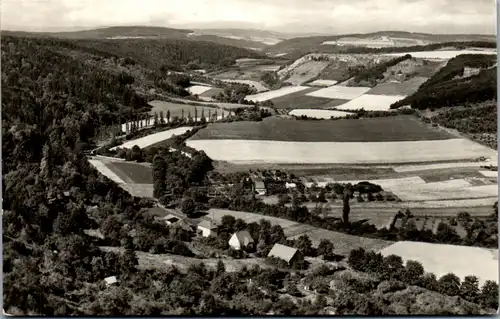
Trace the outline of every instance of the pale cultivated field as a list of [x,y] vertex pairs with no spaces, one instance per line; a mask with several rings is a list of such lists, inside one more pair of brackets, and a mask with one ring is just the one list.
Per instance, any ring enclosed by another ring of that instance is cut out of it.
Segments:
[[487,51],[463,50],[449,50],[445,51],[428,51],[416,52],[394,53],[383,54],[389,56],[403,56],[409,53],[413,58],[436,59],[450,59],[463,54],[492,54],[497,55],[496,51],[493,52]]
[[295,163],[324,164],[328,163],[359,164],[406,163],[429,162],[451,160],[461,160],[483,156],[495,156],[495,151],[466,139],[455,139],[428,141],[382,142],[294,142],[247,140],[213,140],[188,140],[187,145],[196,149],[205,151],[212,159],[231,162],[272,163]]
[[112,151],[119,148],[123,148],[130,149],[136,145],[141,148],[141,149],[157,143],[168,139],[175,135],[180,135],[185,133],[194,127],[181,127],[175,129],[167,130],[162,132],[156,133],[150,135],[126,142],[121,145],[111,148]]
[[338,81],[332,80],[323,80],[319,79],[312,82],[308,83],[308,85],[315,86],[332,86],[338,83]]
[[280,97],[297,92],[308,89],[310,88],[306,86],[287,86],[289,87],[284,87],[276,90],[265,92],[257,94],[251,95],[246,96],[245,99],[249,101],[261,102],[269,100]]
[[353,249],[362,247],[368,250],[377,250],[389,246],[392,242],[377,239],[361,237],[346,234],[327,230],[296,222],[284,219],[246,212],[217,209],[210,209],[207,216],[211,217],[212,215],[215,221],[220,221],[224,215],[230,215],[236,218],[240,218],[244,220],[248,223],[255,222],[259,222],[261,218],[267,220],[273,225],[279,225],[283,228],[285,235],[289,238],[294,238],[306,233],[311,239],[314,246],[318,245],[321,239],[329,239],[334,243],[336,253],[343,254],[347,254]]
[[399,173],[414,172],[423,171],[433,169],[441,169],[452,168],[465,167],[463,168],[470,167],[478,167],[491,164],[496,166],[497,162],[497,156],[495,151],[495,154],[489,154],[490,160],[483,162],[468,162],[446,163],[440,163],[420,165],[413,165],[395,166],[393,167],[394,171]]
[[480,171],[479,172],[479,173],[486,177],[491,177],[498,178],[498,172],[496,171],[488,171],[482,170]]
[[[431,183],[424,185],[419,185],[413,188],[404,188],[394,191],[398,197],[405,201],[423,201],[442,200],[465,199],[469,199],[490,198],[498,195],[498,185],[489,185],[466,187],[451,187],[444,185],[441,183]],[[441,184],[441,187],[437,185],[430,185],[433,184]]]
[[89,163],[97,169],[100,173],[108,178],[114,182],[118,184],[124,184],[125,182],[117,175],[104,164],[101,160],[97,160],[89,159]]
[[269,89],[264,86],[261,82],[250,80],[230,79],[217,79],[224,82],[232,83],[236,83],[247,84],[247,85],[255,87],[255,89],[259,92],[269,91]]
[[300,117],[300,116],[304,115],[311,118],[324,119],[329,119],[332,117],[345,117],[348,115],[353,114],[353,113],[337,111],[333,110],[308,109],[295,109],[288,113],[291,115],[296,116]]
[[365,93],[370,90],[370,88],[360,87],[354,87],[336,86],[333,86],[321,89],[314,92],[309,93],[306,95],[310,96],[334,99],[340,99],[351,100],[357,98]]
[[188,88],[187,87],[187,91],[193,95],[199,95],[213,88],[208,86],[195,85]]
[[453,273],[463,280],[465,276],[472,275],[477,276],[481,286],[487,280],[492,280],[498,283],[498,275],[499,271],[498,260],[498,251],[486,248],[436,244],[417,242],[403,242],[395,243],[388,247],[381,250],[382,255],[387,256],[392,254],[401,256],[405,262],[409,260],[417,261],[421,263],[426,271],[434,273],[438,278],[448,273]]
[[350,101],[335,108],[335,109],[340,110],[356,110],[363,109],[367,111],[386,111],[390,110],[390,105],[396,102],[405,98],[405,96],[378,95],[377,95],[364,94]]

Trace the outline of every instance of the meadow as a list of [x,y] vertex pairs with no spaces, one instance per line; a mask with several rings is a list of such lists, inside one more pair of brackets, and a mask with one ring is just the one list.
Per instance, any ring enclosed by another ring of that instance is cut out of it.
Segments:
[[386,111],[390,110],[390,106],[394,103],[405,98],[405,96],[378,95],[365,94],[349,101],[335,108],[337,110],[342,110],[351,111],[356,110],[363,109],[367,111]]
[[307,94],[309,96],[325,98],[336,99],[351,100],[360,96],[370,90],[370,88],[362,87],[357,87],[335,86],[330,86],[332,87],[323,88]]
[[338,83],[338,81],[332,80],[325,80],[320,79],[307,83],[307,85],[316,86],[332,86]]
[[187,89],[188,92],[193,95],[200,95],[207,91],[208,91],[212,89],[212,87],[208,86],[197,85],[193,85],[188,88]]
[[309,88],[304,90],[279,97],[271,99],[273,103],[275,108],[280,109],[286,109],[293,108],[291,109],[300,108],[319,108],[324,106],[331,102],[331,100],[326,98],[308,96],[307,93],[313,92],[317,90],[317,88]]
[[302,121],[273,118],[267,118],[260,122],[249,122],[215,123],[195,134],[190,140],[209,140],[226,139],[306,142],[380,142],[403,141],[443,140],[453,138],[451,134],[428,125],[410,116],[395,116],[391,117],[365,118],[354,120],[321,121]]
[[152,168],[146,165],[132,162],[116,162],[112,162],[106,163],[107,168],[111,170],[115,174],[128,183],[145,184],[153,184],[152,172]]
[[416,92],[420,86],[428,80],[424,77],[413,77],[413,78],[400,82],[388,82],[379,84],[367,91],[366,94],[375,95],[400,95],[405,96],[410,95]]

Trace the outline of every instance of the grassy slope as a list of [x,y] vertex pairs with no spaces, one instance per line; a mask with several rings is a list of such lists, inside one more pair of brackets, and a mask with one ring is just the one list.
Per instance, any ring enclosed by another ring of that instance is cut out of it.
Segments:
[[220,123],[214,124],[198,132],[192,139],[237,139],[294,141],[313,142],[357,142],[398,141],[439,140],[451,138],[450,134],[432,129],[418,120],[408,116],[399,116],[395,117],[374,118],[354,120],[320,121],[300,121],[276,119],[267,119],[262,122],[248,122]]

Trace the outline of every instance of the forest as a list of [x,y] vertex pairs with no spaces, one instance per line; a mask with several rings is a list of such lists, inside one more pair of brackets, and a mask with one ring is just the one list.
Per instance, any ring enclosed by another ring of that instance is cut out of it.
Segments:
[[[403,99],[392,104],[390,108],[394,109],[406,105],[411,105],[412,108],[419,109],[438,109],[444,107],[450,107],[468,103],[476,103],[496,99],[497,95],[497,77],[496,56],[491,55],[461,55],[450,60],[447,65],[420,86],[417,92]],[[469,77],[463,77],[464,71],[466,67],[479,70],[474,74]]]

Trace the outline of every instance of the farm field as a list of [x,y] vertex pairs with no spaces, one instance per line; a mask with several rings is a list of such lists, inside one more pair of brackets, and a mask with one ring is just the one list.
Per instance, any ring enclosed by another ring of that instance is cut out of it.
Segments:
[[136,139],[128,141],[118,146],[112,148],[109,150],[115,150],[119,148],[123,148],[130,149],[136,145],[141,148],[141,149],[152,145],[170,138],[175,135],[180,135],[185,133],[194,127],[180,127],[178,128],[172,129],[152,134]]
[[320,79],[307,83],[307,85],[314,86],[330,86],[334,85],[338,83],[338,81],[332,80],[324,80]]
[[150,113],[151,114],[163,112],[164,118],[169,110],[172,119],[174,116],[181,117],[184,111],[184,117],[186,117],[187,119],[189,112],[194,119],[195,110],[197,110],[198,115],[201,119],[201,115],[202,109],[207,120],[210,111],[211,115],[216,113],[221,116],[223,112],[225,116],[230,114],[229,112],[216,107],[211,107],[196,105],[192,105],[177,103],[156,100],[148,103],[153,107]]
[[105,164],[111,171],[120,177],[120,178],[128,183],[145,184],[153,184],[152,172],[152,168],[145,165],[132,162],[121,162],[113,161]]
[[354,113],[351,113],[333,110],[329,110],[309,109],[295,109],[290,112],[289,111],[289,115],[297,116],[299,117],[304,115],[310,118],[323,119],[329,119],[332,117],[336,118],[339,117],[345,117]]
[[326,163],[351,164],[363,164],[414,163],[448,161],[471,159],[481,156],[493,156],[495,151],[465,139],[456,139],[425,141],[383,142],[295,142],[223,139],[198,139],[188,140],[187,145],[196,149],[205,151],[211,159],[240,163],[297,163],[322,164]]
[[276,90],[264,92],[258,94],[250,95],[246,96],[246,100],[250,101],[261,102],[269,100],[280,97],[297,92],[309,89],[311,88],[304,86],[288,86]]
[[394,95],[407,96],[415,93],[422,84],[427,81],[428,78],[422,77],[416,77],[400,82],[388,82],[377,85],[366,92],[366,94],[375,95]]
[[98,160],[94,159],[89,159],[89,163],[97,169],[100,173],[108,178],[114,182],[118,184],[122,184],[126,182],[125,181],[117,175],[114,171],[109,168],[105,161]]
[[413,260],[421,262],[426,271],[434,273],[438,278],[448,273],[453,273],[463,280],[465,276],[472,275],[477,276],[481,285],[487,280],[492,280],[498,283],[498,251],[484,248],[438,244],[434,244],[418,242],[406,242],[402,241],[394,244],[381,250],[382,255],[387,256],[393,254],[401,256],[405,262],[408,260]]
[[496,171],[480,171],[480,175],[481,174],[486,177],[491,177],[498,178],[498,172]]
[[280,109],[286,109],[293,108],[291,109],[300,108],[320,108],[332,101],[329,99],[309,96],[305,95],[318,89],[316,88],[309,88],[304,90],[279,97],[271,99],[273,103],[275,108]]
[[332,87],[323,88],[307,94],[309,96],[325,98],[336,99],[351,100],[357,98],[365,93],[370,90],[370,88],[360,87],[354,87],[334,86],[330,86]]
[[337,107],[335,108],[338,110],[356,110],[363,109],[367,111],[386,111],[390,110],[390,106],[397,101],[401,100],[405,98],[405,96],[378,95],[377,95],[365,94]]
[[187,89],[188,92],[193,95],[198,95],[202,94],[207,91],[208,91],[213,88],[209,86],[194,85],[188,88]]
[[489,51],[464,50],[443,50],[441,51],[426,51],[416,52],[394,53],[388,53],[383,55],[390,56],[403,56],[409,53],[413,57],[417,58],[430,59],[442,59],[446,60],[451,59],[459,55],[468,54],[492,54],[497,55],[496,51],[493,52]]
[[198,96],[200,99],[207,98],[211,98],[214,96],[215,96],[224,91],[222,88],[217,88],[213,87],[200,94],[198,94]]
[[455,137],[445,131],[434,128],[410,116],[395,116],[391,117],[365,118],[355,120],[317,121],[297,121],[274,118],[267,118],[260,122],[249,122],[215,123],[195,134],[190,140],[237,139],[241,140],[303,142],[365,142],[422,141],[427,140],[431,141],[451,139]]
[[217,79],[224,82],[232,83],[236,83],[247,84],[247,85],[255,87],[255,88],[257,91],[258,92],[262,92],[270,90],[266,87],[260,82],[252,80],[238,79]]
[[335,249],[338,254],[348,254],[350,250],[362,247],[368,250],[379,250],[392,244],[392,242],[377,239],[360,237],[341,233],[317,228],[306,224],[302,224],[284,219],[252,213],[218,209],[210,209],[207,216],[213,216],[214,220],[219,221],[225,215],[230,215],[236,218],[240,218],[244,220],[248,223],[257,222],[261,219],[267,220],[273,225],[280,225],[288,238],[292,238],[297,237],[303,234],[307,234],[311,239],[314,246],[318,245],[321,239],[328,239],[335,243]]

